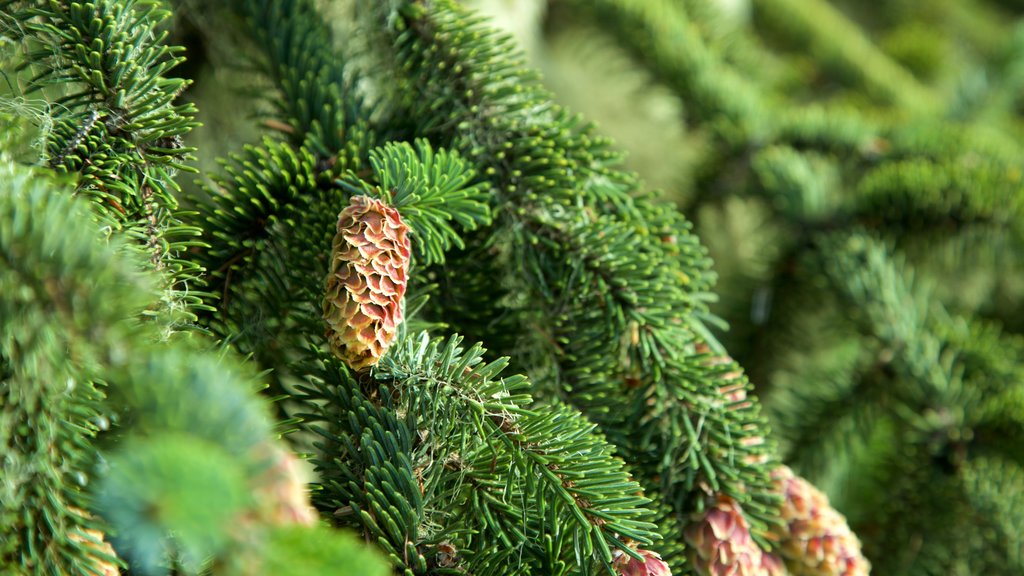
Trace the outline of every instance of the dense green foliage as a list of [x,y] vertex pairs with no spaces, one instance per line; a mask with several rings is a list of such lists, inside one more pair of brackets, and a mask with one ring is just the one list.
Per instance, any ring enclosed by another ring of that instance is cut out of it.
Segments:
[[[786,462],[828,491],[837,507],[847,514],[878,574],[1015,574],[1020,571],[1021,511],[1015,504],[1021,464],[1018,396],[1022,386],[1021,223],[1020,11],[1013,3],[893,0],[871,4],[825,0],[732,2],[636,0],[577,2],[552,11],[550,30],[578,27],[606,40],[592,57],[606,62],[625,52],[649,84],[666,86],[682,112],[680,144],[695,150],[678,170],[677,198],[714,256],[722,301],[711,309],[731,324],[719,337],[758,383]],[[556,37],[540,55],[550,73],[597,66],[561,48]],[[617,77],[561,86],[559,97],[576,102]],[[1002,486],[1006,498],[986,501],[987,486]],[[664,154],[664,150],[638,150],[641,155]]]
[[[1011,7],[969,2],[888,0],[872,11],[823,0],[604,0],[550,3],[549,44],[535,40],[530,58],[552,71],[584,65],[551,49],[562,28],[581,28],[639,76],[646,102],[666,101],[683,115],[675,131],[686,162],[657,174],[675,187],[668,199],[648,190],[607,135],[556,101],[581,99],[557,76],[551,94],[511,40],[456,0],[233,0],[209,5],[191,0],[0,0],[0,353],[0,574],[109,574],[116,564],[139,574],[368,574],[579,575],[620,573],[624,562],[657,551],[677,575],[709,572],[697,528],[730,510],[743,525],[722,545],[778,563],[790,528],[774,474],[783,460],[826,490],[860,536],[877,574],[1018,574],[1022,569],[1024,404],[1020,249],[1024,230],[1019,107],[1021,41],[1006,22]],[[400,278],[399,327],[385,355],[370,369],[352,368],[328,346],[329,287],[340,248],[358,241],[340,234],[339,214],[358,195],[383,201],[409,229],[411,263],[371,278],[369,290],[386,292]],[[756,376],[765,411],[740,365]],[[640,155],[682,158],[659,146]],[[644,112],[624,101],[630,124]],[[207,151],[232,151],[217,163]]]

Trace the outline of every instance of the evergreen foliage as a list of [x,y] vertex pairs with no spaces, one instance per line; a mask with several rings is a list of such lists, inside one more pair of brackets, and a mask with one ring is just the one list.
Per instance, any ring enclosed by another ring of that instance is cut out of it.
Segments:
[[[547,100],[548,95],[497,46],[501,46],[458,6],[439,2],[426,9],[414,4],[405,9],[405,25],[396,24],[395,47],[398,70],[409,70],[413,96],[404,96],[410,111],[398,110],[398,117],[431,119],[413,129],[470,154],[484,164],[498,202],[491,242],[486,242],[492,262],[504,264],[479,271],[526,298],[498,303],[512,327],[500,326],[501,336],[485,326],[457,324],[461,331],[489,342],[508,338],[509,328],[522,334],[508,344],[508,352],[530,348],[533,359],[523,367],[545,381],[546,395],[568,401],[599,422],[650,489],[658,489],[673,511],[663,522],[666,527],[702,508],[701,482],[746,504],[757,529],[763,530],[774,506],[768,479],[770,444],[743,441],[767,436],[755,402],[727,406],[718,391],[733,366],[711,366],[696,349],[708,334],[701,321],[711,280],[703,250],[688,231],[689,225],[677,214],[661,207],[648,197],[631,195],[637,186],[632,175],[614,169],[616,157],[590,127]],[[448,266],[461,278],[472,278],[473,266]],[[680,533],[662,533],[677,552],[683,541]],[[497,304],[487,295],[470,306],[478,308]],[[484,256],[472,251],[465,257],[476,261]]]
[[4,33],[22,41],[26,54],[14,71],[22,71],[27,78],[19,90],[23,95],[41,94],[50,104],[51,128],[46,136],[46,150],[42,159],[54,171],[77,175],[76,193],[90,196],[98,215],[111,230],[135,238],[136,249],[146,254],[152,266],[166,274],[165,308],[185,315],[176,322],[191,322],[200,297],[193,290],[201,269],[181,256],[193,243],[200,230],[182,223],[173,176],[189,162],[191,150],[184,147],[183,137],[194,125],[194,105],[173,103],[189,82],[164,75],[183,60],[181,49],[161,44],[168,32],[159,28],[169,13],[154,2],[91,2],[67,4],[63,2],[6,0],[0,6]]
[[[177,563],[196,571],[214,557],[228,564],[241,555],[253,564],[264,563],[262,545],[277,536],[259,510],[275,503],[254,501],[250,496],[268,462],[263,450],[274,438],[264,402],[255,397],[255,379],[210,345],[179,336],[166,341],[159,323],[139,320],[142,311],[158,306],[159,283],[144,260],[127,249],[128,238],[116,237],[106,244],[83,199],[72,199],[69,187],[5,159],[0,209],[5,224],[0,239],[3,262],[2,354],[4,365],[2,426],[4,443],[3,491],[4,547],[1,559],[4,572],[36,574],[98,574],[119,559],[82,536],[97,528],[112,538],[119,556],[129,559],[138,573],[161,573]],[[251,514],[251,541],[234,542],[233,528]]]
[[720,338],[760,383],[785,460],[828,491],[862,539],[875,571],[884,574],[1016,574],[1020,535],[1007,535],[1005,518],[1017,515],[1012,489],[999,504],[979,499],[986,489],[974,483],[983,467],[988,482],[1009,487],[1020,471],[1019,430],[1005,426],[1019,406],[1002,398],[1017,397],[1020,386],[1020,272],[1015,255],[1021,249],[1019,108],[1004,91],[1016,83],[1018,12],[986,2],[883,2],[867,7],[848,2],[748,2],[750,19],[728,20],[723,3],[698,0],[675,2],[617,0],[577,3],[550,16],[557,23],[583,14],[635,56],[634,62],[675,93],[684,111],[686,132],[704,136],[692,190],[680,200],[694,216],[722,274],[722,304],[712,308],[732,325]]
[[[1021,249],[1020,43],[988,0],[941,0],[916,17],[909,0],[887,0],[873,13],[827,0],[748,0],[749,21],[711,0],[603,0],[551,3],[552,22],[577,21],[617,42],[681,109],[694,164],[683,168],[693,191],[677,199],[697,225],[623,166],[625,158],[596,126],[558,104],[510,39],[456,0],[232,0],[212,6],[179,0],[169,10],[156,0],[0,0],[0,57],[6,82],[0,106],[0,574],[474,574],[864,574],[1015,574],[1021,571],[1022,418]],[[190,103],[188,71],[205,84],[225,68],[245,69],[225,117],[261,132],[254,142],[219,142],[236,151],[190,185],[184,178],[209,142],[191,139],[206,102]],[[341,352],[353,341],[379,343],[365,363]],[[782,466],[783,460],[829,493],[839,512],[814,487]],[[741,364],[765,384],[763,409]],[[970,48],[946,64],[955,47],[931,25]]]
[[[319,570],[340,553],[362,574],[381,570],[384,565],[346,538],[309,525],[279,526],[276,509],[295,505],[286,487],[265,478],[277,439],[257,377],[237,359],[196,334],[176,330],[199,309],[195,294],[184,294],[201,269],[182,258],[197,228],[181,224],[172,176],[187,158],[180,137],[192,126],[191,107],[172,104],[185,82],[161,77],[176,62],[155,27],[165,15],[154,3],[108,2],[81,4],[7,2],[3,6],[4,28],[27,49],[19,58],[5,45],[4,61],[20,63],[11,68],[11,98],[25,101],[25,94],[39,93],[48,100],[54,123],[30,127],[23,118],[3,116],[4,126],[26,131],[44,130],[45,152],[33,158],[22,137],[4,137],[0,186],[0,336],[0,436],[3,446],[0,569],[4,574],[112,574],[128,562],[138,574],[216,570],[228,574],[262,572],[266,566],[286,566],[275,573],[298,573],[288,560],[297,551],[278,543],[307,538],[327,544]],[[30,168],[17,165],[8,152],[46,167]],[[72,133],[73,118],[86,122]],[[305,561],[315,567],[317,555]]]
[[[578,413],[557,403],[536,410],[523,376],[495,378],[506,361],[496,359],[481,366],[482,347],[462,352],[458,339],[433,340],[425,333],[406,330],[368,380],[324,353],[319,303],[326,254],[337,213],[352,195],[374,195],[394,205],[411,229],[415,259],[407,301],[421,301],[432,289],[419,270],[460,270],[447,254],[466,245],[462,235],[490,224],[494,195],[460,156],[419,139],[414,145],[394,143],[378,148],[349,148],[353,157],[332,156],[329,163],[305,162],[301,193],[286,166],[274,161],[305,152],[269,141],[244,159],[210,190],[211,201],[204,210],[211,235],[208,268],[231,276],[231,303],[222,302],[221,314],[240,323],[259,317],[261,325],[242,331],[268,335],[268,339],[247,338],[248,350],[272,364],[301,414],[302,428],[325,438],[315,446],[322,488],[315,501],[342,524],[360,527],[408,574],[448,568],[484,573],[589,573],[598,566],[611,567],[614,548],[626,548],[623,538],[649,544],[655,536],[637,486],[629,477],[609,446]],[[281,91],[282,110],[311,106],[307,95]],[[266,43],[267,61],[286,61],[288,48]],[[407,313],[408,323],[444,329],[426,316],[420,321],[414,310]],[[280,338],[278,325],[304,327],[287,340]],[[305,143],[304,125],[294,125],[289,140]],[[245,26],[257,30],[269,24],[261,18],[246,18]],[[262,238],[254,243],[234,231],[255,229]],[[333,61],[333,51],[325,43],[322,55],[305,61]],[[259,5],[240,3],[240,14],[260,14]],[[439,561],[440,549],[456,549],[453,559]],[[226,208],[242,205],[256,208],[251,214]],[[277,292],[266,297],[246,285]],[[288,21],[298,29],[308,24],[298,18]],[[269,235],[261,222],[272,223],[276,230]],[[336,109],[357,109],[339,101]],[[372,117],[362,121],[373,130]]]

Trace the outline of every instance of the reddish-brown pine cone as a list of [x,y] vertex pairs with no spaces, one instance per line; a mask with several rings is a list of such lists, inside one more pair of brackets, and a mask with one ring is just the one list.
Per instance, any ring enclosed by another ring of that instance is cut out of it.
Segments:
[[715,504],[706,511],[702,517],[685,529],[684,536],[690,548],[690,559],[697,573],[703,576],[785,576],[786,572],[781,561],[773,555],[762,551],[751,536],[749,526],[738,503],[726,496],[720,496]]
[[774,554],[766,552],[762,554],[762,570],[761,574],[764,576],[786,576],[789,574],[782,559]]
[[403,297],[406,290],[410,251],[409,230],[396,209],[368,196],[355,196],[348,207],[340,213],[331,254],[330,269],[325,282],[326,293],[323,302],[323,315],[328,325],[327,337],[333,353],[355,370],[363,370],[377,364],[395,338],[398,327],[403,320]]
[[781,466],[772,473],[776,483],[776,488],[783,498],[781,513],[785,526],[776,535],[781,545],[781,552],[792,574],[796,576],[867,576],[870,571],[870,564],[862,554],[860,541],[848,526],[845,517],[832,507],[824,494],[804,479],[796,475],[787,466]]

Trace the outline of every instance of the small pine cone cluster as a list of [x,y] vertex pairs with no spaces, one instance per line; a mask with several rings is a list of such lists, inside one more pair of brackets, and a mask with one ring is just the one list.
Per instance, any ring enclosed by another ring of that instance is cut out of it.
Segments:
[[684,533],[686,541],[690,547],[690,560],[700,576],[785,576],[787,572],[779,558],[761,550],[751,536],[749,526],[738,503],[726,496],[720,496],[698,521],[688,526]]
[[616,551],[617,556],[613,564],[613,567],[619,576],[673,576],[668,565],[657,552],[642,550],[636,550],[642,556],[642,560],[631,557],[619,551]]
[[870,564],[862,554],[860,541],[848,526],[844,516],[830,506],[828,499],[822,492],[785,466],[780,466],[772,474],[777,490],[783,498],[781,512],[785,527],[777,536],[781,545],[781,553],[785,558],[790,571],[796,576],[867,576],[870,571]]
[[323,302],[323,315],[328,325],[327,336],[333,353],[355,370],[363,370],[377,364],[396,336],[398,327],[403,320],[403,297],[406,290],[410,251],[409,230],[396,209],[368,196],[355,196],[339,216],[331,254],[330,269],[325,282],[326,293]]

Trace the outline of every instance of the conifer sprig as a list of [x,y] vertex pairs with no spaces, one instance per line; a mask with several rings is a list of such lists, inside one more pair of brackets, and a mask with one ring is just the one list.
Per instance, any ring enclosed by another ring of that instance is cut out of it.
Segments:
[[[463,351],[460,338],[432,339],[425,333],[403,336],[363,388],[333,359],[322,359],[325,371],[306,388],[308,405],[321,407],[308,417],[313,429],[326,439],[318,466],[325,482],[320,504],[347,525],[358,525],[383,546],[397,565],[419,571],[432,564],[442,541],[458,549],[463,568],[485,574],[501,574],[524,569],[554,574],[591,573],[599,566],[611,567],[613,547],[622,547],[623,537],[647,544],[655,537],[640,489],[591,424],[566,407],[533,408],[529,382],[522,376],[499,377],[508,360],[485,362],[480,344]],[[488,564],[488,553],[496,540],[515,552],[519,568]]]
[[[355,378],[338,360],[320,351],[322,324],[317,304],[336,216],[352,194],[370,193],[393,204],[409,224],[423,264],[445,262],[465,230],[482,232],[490,222],[492,191],[477,182],[464,155],[420,142],[358,150],[358,158],[370,159],[370,171],[360,170],[361,162],[326,149],[316,155],[337,158],[329,169],[288,159],[309,153],[289,151],[286,144],[268,143],[237,160],[227,177],[219,180],[206,218],[216,239],[213,252],[234,274],[225,290],[232,300],[219,303],[227,318],[225,334],[243,334],[238,342],[264,365],[278,367],[299,393],[292,399],[305,415],[304,428],[325,438],[315,449],[321,479],[320,508],[345,525],[358,526],[387,552],[397,567],[411,573],[457,566],[481,574],[536,572],[558,574],[610,570],[613,548],[628,548],[620,537],[648,543],[656,538],[639,487],[611,454],[612,449],[578,413],[562,406],[532,413],[525,377],[496,378],[505,361],[482,365],[482,348],[463,353],[456,339],[432,341],[426,337],[397,342],[368,377]],[[253,338],[244,322],[258,316],[266,335]],[[297,126],[291,142],[307,142],[302,131],[316,129]],[[296,166],[304,171],[300,179],[288,177]],[[341,180],[325,181],[326,174],[343,173]],[[262,15],[250,21],[269,27]],[[333,53],[324,46],[317,60]],[[409,299],[420,298],[410,286]]]
[[[1012,520],[1013,512],[993,512],[975,471],[980,467],[992,474],[991,485],[1014,482],[1020,471],[1019,430],[1008,424],[1021,405],[1012,399],[1021,395],[1020,367],[1010,359],[1019,356],[1020,342],[988,326],[951,315],[934,299],[927,283],[915,277],[914,271],[890,246],[864,233],[822,238],[821,253],[832,255],[819,263],[835,293],[857,311],[849,328],[870,339],[849,349],[848,363],[833,380],[844,387],[831,393],[808,390],[796,381],[780,380],[771,405],[780,422],[794,422],[781,427],[792,450],[800,447],[793,433],[811,426],[794,415],[830,407],[827,417],[840,422],[844,439],[804,447],[801,462],[812,463],[815,452],[838,446],[851,467],[865,471],[862,477],[845,481],[863,498],[870,498],[875,510],[857,512],[855,526],[871,528],[871,522],[881,522],[903,542],[919,537],[942,545],[927,545],[918,558],[890,540],[867,542],[868,557],[883,558],[886,566],[900,566],[909,573],[922,574],[953,561],[962,561],[974,572],[1005,570],[1006,551],[984,550],[994,542],[980,533],[1001,534],[1003,517]],[[977,538],[952,537],[945,524],[954,521],[978,527]],[[899,502],[870,496],[884,490],[897,495]],[[941,510],[926,503],[936,497],[949,502]],[[884,439],[885,449],[870,444]],[[1008,354],[992,354],[997,348]],[[942,480],[928,482],[929,476]]]
[[2,8],[11,18],[4,23],[26,48],[20,67],[35,73],[23,88],[24,93],[40,92],[50,103],[56,127],[48,134],[46,162],[55,170],[77,176],[76,193],[90,197],[98,215],[115,230],[135,239],[134,248],[144,253],[153,267],[166,273],[167,281],[163,307],[171,323],[194,321],[203,296],[195,290],[200,269],[182,256],[190,248],[197,245],[198,228],[182,224],[173,177],[178,170],[188,170],[192,150],[184,148],[182,138],[196,125],[194,105],[174,103],[189,82],[165,76],[182,61],[181,48],[163,44],[168,32],[159,27],[170,14],[155,2],[102,0],[70,4],[53,0],[23,1],[7,0]]
[[[545,384],[545,393],[567,399],[601,423],[647,479],[660,478],[663,497],[684,507],[695,505],[687,495],[703,477],[742,502],[759,501],[748,508],[758,531],[770,520],[774,499],[768,492],[767,466],[751,459],[735,458],[726,473],[712,457],[683,460],[684,474],[662,473],[671,457],[644,468],[642,455],[670,446],[698,451],[704,456],[705,442],[721,443],[720,456],[727,457],[749,436],[765,437],[764,424],[753,401],[744,426],[731,425],[725,410],[713,409],[723,375],[703,370],[693,349],[703,338],[691,313],[704,307],[702,256],[682,225],[665,235],[666,217],[646,198],[634,198],[635,178],[612,167],[616,158],[607,141],[594,135],[591,128],[550,102],[548,95],[503,45],[507,42],[452,2],[404,3],[393,38],[398,73],[405,74],[412,94],[396,94],[395,101],[410,106],[407,117],[436,119],[418,128],[438,146],[450,146],[481,163],[497,200],[493,237],[502,238],[500,262],[515,262],[517,266],[491,270],[511,292],[530,294],[516,312],[524,329],[520,340],[550,351],[540,364],[523,366]],[[679,443],[687,426],[703,431],[688,437],[697,444]],[[490,341],[490,330],[473,326],[473,336]],[[527,335],[538,326],[549,338]],[[670,400],[682,408],[663,412]]]
[[[87,204],[41,172],[15,166],[5,157],[0,165],[0,289],[0,398],[7,399],[0,410],[0,438],[4,452],[0,508],[4,540],[0,550],[0,572],[97,575],[121,561],[101,548],[97,533],[114,542],[117,553],[140,574],[166,574],[173,565],[197,572],[215,558],[226,574],[251,573],[253,566],[282,565],[289,553],[277,539],[295,539],[296,533],[352,551],[352,542],[312,527],[278,527],[261,514],[270,503],[252,499],[268,463],[265,451],[276,444],[265,401],[255,395],[259,385],[236,358],[214,351],[197,336],[166,338],[158,325],[137,319],[159,296],[160,279],[123,246],[130,240],[118,237],[105,244]],[[320,558],[337,558],[328,550],[303,561],[319,573],[328,573]],[[379,559],[362,556],[368,570],[379,570]]]
[[[108,251],[96,251],[97,231],[80,211],[72,213],[75,224],[84,223],[85,227],[68,227],[68,209],[80,206],[53,192],[60,190],[41,173],[16,166],[6,156],[0,157],[0,295],[0,400],[0,447],[4,455],[0,469],[0,521],[3,537],[0,547],[0,571],[25,570],[28,574],[97,574],[100,562],[117,560],[102,557],[79,539],[87,529],[107,530],[103,522],[83,514],[90,504],[85,488],[90,484],[96,460],[95,436],[110,425],[112,411],[102,405],[105,387],[89,380],[79,367],[103,361],[87,343],[98,338],[117,338],[105,332],[106,322],[123,306],[130,309],[144,303],[153,290],[142,277],[109,264],[114,259]],[[88,279],[116,286],[124,300],[108,299],[111,294],[93,288]]]
[[490,222],[489,194],[484,185],[474,182],[475,173],[470,164],[457,153],[440,149],[435,152],[427,141],[420,139],[415,142],[415,147],[406,143],[390,143],[370,151],[369,161],[376,184],[372,185],[364,182],[355,174],[348,175],[341,183],[355,186],[357,190],[382,197],[399,211],[403,219],[414,231],[414,248],[422,264],[426,266],[444,263],[444,254],[453,248],[464,249],[465,244],[452,222],[468,233]]
[[778,35],[781,40],[809,53],[840,81],[851,84],[882,104],[899,107],[903,113],[923,115],[938,112],[942,103],[934,92],[922,84],[907,70],[896,63],[865,36],[862,31],[839,10],[828,2],[817,0],[794,2],[787,0],[776,2],[756,0],[753,4],[755,17],[762,28]]
[[270,99],[281,121],[290,127],[285,131],[293,145],[304,145],[324,160],[336,161],[338,154],[352,161],[364,158],[370,144],[366,127],[370,111],[355,89],[358,78],[352,68],[347,65],[347,58],[335,50],[328,25],[322,20],[316,4],[310,0],[233,0],[233,4],[246,23],[248,34],[262,53],[265,73],[278,89],[277,96]]

